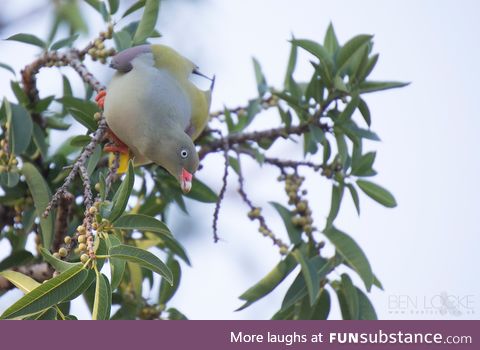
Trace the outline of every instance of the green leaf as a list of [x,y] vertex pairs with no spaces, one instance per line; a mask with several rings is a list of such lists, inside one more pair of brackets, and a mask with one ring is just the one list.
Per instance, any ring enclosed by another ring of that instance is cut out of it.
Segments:
[[52,242],[54,227],[54,216],[52,212],[48,217],[44,218],[43,214],[50,200],[51,193],[47,183],[39,171],[33,164],[26,162],[23,166],[22,171],[33,198],[34,203],[37,215],[40,219],[41,234],[43,245],[44,247],[49,248]]
[[344,319],[348,319],[357,320],[359,317],[359,304],[358,295],[355,287],[351,279],[347,274],[343,273],[341,276],[341,292],[344,294],[346,305],[348,309],[348,317],[343,317]]
[[56,320],[57,314],[57,310],[54,308],[49,308],[42,311],[41,312],[26,318],[24,319],[27,320]]
[[16,74],[13,68],[10,66],[4,63],[0,63],[0,68],[1,68],[5,69],[9,71],[15,76]]
[[0,276],[4,277],[6,279],[14,285],[24,293],[28,293],[38,287],[41,284],[32,278],[24,274],[10,270],[0,272]]
[[368,106],[364,100],[360,98],[359,101],[358,108],[368,126],[370,127],[371,125],[371,118],[370,111]]
[[159,233],[172,237],[171,233],[167,226],[162,222],[152,217],[146,215],[138,214],[126,214],[117,219],[114,224],[114,227],[118,229],[132,230],[145,231],[149,231]]
[[107,10],[106,5],[103,1],[97,0],[86,0],[84,1],[88,4],[98,12],[101,14],[104,21],[108,21],[110,18],[109,13]]
[[293,225],[292,221],[293,213],[291,212],[280,204],[275,202],[269,202],[276,210],[280,215],[283,221],[290,239],[291,243],[294,245],[298,244],[302,242],[301,235],[301,231],[299,227]]
[[11,36],[4,40],[7,40],[21,42],[37,46],[43,49],[46,48],[46,43],[42,40],[36,36],[31,34],[20,33]]
[[[84,281],[75,288],[72,291],[64,300],[65,302],[70,301],[75,299],[87,291],[93,283],[95,279],[95,273],[92,269],[87,269],[87,275]],[[78,263],[76,264],[80,264],[82,263]]]
[[48,250],[42,247],[41,246],[40,251],[40,252],[46,262],[50,264],[56,271],[60,272],[64,272],[68,270],[76,265],[78,265],[78,263],[72,263],[58,259],[51,254]]
[[252,59],[254,67],[255,76],[259,95],[261,97],[267,92],[268,88],[268,86],[264,75],[262,71],[261,66],[257,59],[253,57]]
[[361,68],[357,74],[358,78],[358,81],[362,82],[363,81],[364,81],[373,70],[378,60],[379,56],[377,53],[369,58],[366,65],[362,67]]
[[13,92],[19,103],[20,104],[24,106],[28,106],[30,103],[30,101],[28,97],[25,92],[20,85],[19,82],[13,81],[12,80],[10,84]]
[[11,116],[10,121],[9,134],[11,146],[11,150],[14,154],[19,155],[26,151],[31,141],[33,130],[33,123],[30,115],[26,109],[22,106],[15,104],[10,104],[11,110]]
[[352,164],[352,174],[358,176],[372,176],[376,174],[372,167],[375,160],[376,154],[375,152],[368,152],[360,157],[358,161],[357,161]]
[[46,126],[49,128],[59,130],[66,130],[70,128],[71,124],[66,123],[61,119],[57,117],[51,116],[52,117],[47,117],[45,118]]
[[109,11],[111,15],[115,14],[118,10],[120,1],[118,0],[108,0],[109,6],[110,11]]
[[359,98],[357,97],[353,97],[342,112],[340,114],[337,119],[339,122],[343,122],[351,119],[351,118],[353,114],[357,108],[359,103]]
[[36,123],[33,126],[33,138],[34,142],[41,154],[43,158],[46,158],[48,154],[48,145],[46,140],[48,139],[47,135],[44,132],[40,126]]
[[338,66],[338,72],[342,72],[346,67],[353,56],[361,47],[369,42],[373,36],[371,35],[358,35],[351,39],[346,43],[339,49],[338,54],[336,58],[337,68]]
[[360,94],[367,93],[397,88],[400,88],[409,85],[410,83],[399,82],[393,81],[365,81],[361,83],[360,83],[358,87],[359,91]]
[[334,221],[338,214],[343,196],[344,190],[344,185],[342,184],[337,185],[333,184],[332,186],[332,190],[331,201],[330,210],[329,214],[327,218],[327,226],[330,226]]
[[[95,103],[91,101],[78,98],[71,96],[65,96],[55,101],[60,103],[67,109],[73,109],[78,110],[85,114],[93,121],[93,115],[97,112],[99,112],[99,107]],[[96,129],[96,125],[95,127],[94,129]]]
[[11,254],[0,262],[0,271],[2,271],[10,268],[24,265],[33,260],[33,256],[29,251],[23,250],[18,250],[20,251],[15,251],[11,252]]
[[[109,261],[110,261],[111,281],[111,287],[112,291],[116,290],[120,284],[122,280],[125,270],[126,264],[125,260],[114,258],[110,258]],[[122,244],[119,238],[112,234],[108,234],[105,239],[108,251],[112,247]]]
[[122,51],[132,46],[132,38],[129,32],[125,30],[121,30],[123,31],[115,32],[113,35],[113,37],[117,51]]
[[218,198],[217,194],[205,184],[196,178],[193,179],[192,187],[191,191],[186,194],[185,196],[192,199],[205,203],[216,203]]
[[76,41],[79,36],[78,32],[77,34],[75,34],[66,38],[56,41],[50,48],[50,50],[58,50],[64,47],[69,47]]
[[31,291],[8,308],[0,317],[2,319],[14,318],[31,314],[38,312],[44,309],[55,305],[62,301],[86,279],[87,272],[81,263],[42,284]]
[[332,23],[330,23],[327,30],[324,40],[324,46],[327,51],[332,55],[334,55],[337,51],[339,47],[339,43],[334,30]]
[[316,267],[304,252],[299,249],[295,249],[292,253],[295,258],[301,266],[302,273],[307,287],[309,298],[310,306],[314,305],[319,295],[320,289],[320,281],[317,272]]
[[159,292],[159,299],[158,304],[166,304],[173,296],[176,292],[178,288],[180,282],[181,276],[181,268],[179,262],[171,256],[167,261],[167,265],[172,272],[173,276],[173,285],[165,282],[165,280],[161,280]]
[[[288,64],[287,66],[287,70],[285,75],[284,84],[286,90],[289,90],[289,87],[290,79],[293,75],[295,68],[297,60],[297,46],[292,43],[291,42],[291,47]],[[293,36],[291,40],[294,40]]]
[[373,283],[373,273],[369,262],[363,251],[353,239],[348,235],[332,226],[323,231],[327,237],[335,247],[337,252],[343,257],[350,267],[356,271],[363,281],[368,291],[370,290]]
[[93,117],[93,115],[90,115],[81,110],[73,108],[67,108],[68,112],[72,115],[73,118],[85,127],[91,132],[96,130],[97,128],[97,123]]
[[16,186],[18,184],[20,177],[21,176],[17,173],[19,172],[15,172],[9,171],[11,172],[6,173],[7,177],[7,187],[11,188]]
[[122,16],[122,18],[123,18],[140,9],[145,6],[146,0],[140,0],[138,1],[128,8]]
[[160,4],[160,0],[146,0],[145,8],[140,22],[133,38],[134,45],[136,45],[144,43],[146,39],[150,37],[154,32],[159,10]]
[[323,288],[320,292],[320,295],[312,311],[312,313],[310,317],[311,320],[325,320],[327,319],[330,312],[331,302],[330,294],[329,294],[328,290],[327,290]]
[[392,208],[397,206],[396,200],[390,192],[384,188],[372,182],[364,180],[359,179],[355,182],[365,194],[377,202],[385,206],[385,207]]
[[326,49],[321,45],[313,41],[303,39],[299,40],[295,39],[296,40],[291,40],[292,44],[293,44],[302,48],[309,52],[319,59],[322,64],[326,67],[326,72],[329,74],[330,80],[333,75],[333,62],[332,57]]
[[355,188],[352,184],[348,184],[346,185],[349,190],[353,201],[358,214],[359,216],[360,214],[360,209],[359,198],[358,193]]
[[297,262],[293,255],[289,254],[286,258],[282,260],[265,276],[257,283],[242,294],[242,295],[238,298],[247,302],[235,311],[243,310],[255,302],[267,295],[277,287],[293,270],[297,266]]
[[128,167],[128,170],[125,177],[123,181],[116,192],[112,201],[112,208],[108,219],[113,223],[123,214],[127,205],[134,183],[134,172],[133,163],[130,159]]
[[[308,292],[303,272],[300,272],[297,277],[287,291],[284,298],[282,302],[282,310],[286,310],[297,303],[303,298],[308,295]],[[318,280],[321,281],[330,273],[333,267],[332,263],[323,258],[319,256],[315,256],[310,259],[310,264],[314,266],[318,276]]]
[[377,315],[374,308],[369,299],[367,295],[360,290],[359,288],[355,287],[358,297],[359,311],[359,315],[358,319],[363,320],[378,320]]
[[109,319],[110,315],[111,303],[111,291],[109,282],[106,276],[102,274],[97,271],[96,276],[96,283],[92,317],[93,320],[105,320]]
[[172,273],[168,267],[157,257],[153,254],[147,251],[131,246],[121,244],[110,248],[109,253],[110,257],[124,259],[130,262],[136,263],[145,268],[157,273],[167,280],[169,283],[173,284],[173,277]]
[[93,172],[94,172],[97,165],[102,155],[102,147],[101,145],[97,145],[93,153],[88,160],[87,167],[87,172],[89,176],[92,176]]

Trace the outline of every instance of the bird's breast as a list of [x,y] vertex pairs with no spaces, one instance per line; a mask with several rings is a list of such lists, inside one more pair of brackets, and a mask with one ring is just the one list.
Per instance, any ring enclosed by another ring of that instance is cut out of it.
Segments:
[[153,143],[161,143],[162,135],[166,135],[169,128],[178,127],[184,129],[189,125],[192,111],[191,103],[186,92],[180,84],[165,70],[142,64],[134,65],[134,68],[126,74],[116,73],[107,89],[107,95],[105,101],[105,116],[109,126],[116,135],[138,155],[146,147]]

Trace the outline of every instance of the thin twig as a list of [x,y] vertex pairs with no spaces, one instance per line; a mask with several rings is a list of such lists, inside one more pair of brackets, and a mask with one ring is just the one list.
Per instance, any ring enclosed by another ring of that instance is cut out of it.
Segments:
[[[214,241],[216,244],[219,240],[218,231],[217,225],[218,226],[219,213],[222,201],[224,197],[226,190],[227,186],[228,170],[229,166],[228,147],[228,143],[224,142],[224,149],[223,147],[225,161],[224,168],[224,173],[222,179],[222,187],[218,196],[213,217],[213,229]],[[220,139],[225,140],[220,130],[214,130],[220,134]]]

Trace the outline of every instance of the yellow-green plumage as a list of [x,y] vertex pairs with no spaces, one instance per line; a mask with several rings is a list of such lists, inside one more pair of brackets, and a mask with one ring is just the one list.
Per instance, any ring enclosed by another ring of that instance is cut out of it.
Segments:
[[192,104],[191,123],[192,129],[189,134],[194,141],[201,133],[208,122],[209,116],[209,110],[211,102],[211,90],[203,91],[197,88],[189,79],[193,70],[197,68],[195,64],[179,54],[179,53],[167,46],[158,44],[156,45],[151,45],[152,52],[154,57],[155,66],[160,69],[166,69],[177,79],[183,90],[187,93]]

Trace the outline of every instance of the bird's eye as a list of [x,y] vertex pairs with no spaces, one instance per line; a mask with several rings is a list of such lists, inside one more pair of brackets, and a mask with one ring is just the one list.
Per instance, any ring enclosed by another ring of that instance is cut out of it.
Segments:
[[182,159],[183,157],[183,159],[187,158],[188,154],[188,151],[186,149],[182,149],[180,153]]

